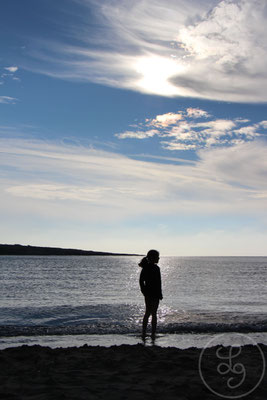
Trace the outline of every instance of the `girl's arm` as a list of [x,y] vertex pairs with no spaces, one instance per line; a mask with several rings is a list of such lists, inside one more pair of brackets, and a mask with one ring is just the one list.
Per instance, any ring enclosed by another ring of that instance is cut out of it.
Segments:
[[145,294],[146,289],[145,282],[145,274],[143,268],[140,274],[139,282],[141,291],[143,294],[144,296]]
[[159,268],[159,275],[160,289],[160,300],[164,299],[163,298],[162,292],[162,288],[161,273]]

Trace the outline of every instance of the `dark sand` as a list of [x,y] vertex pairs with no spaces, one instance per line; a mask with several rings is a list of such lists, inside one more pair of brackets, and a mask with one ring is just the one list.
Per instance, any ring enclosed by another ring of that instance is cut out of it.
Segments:
[[[222,398],[210,391],[202,381],[199,371],[199,360],[201,349],[192,348],[185,350],[180,350],[176,348],[163,348],[155,346],[144,346],[139,344],[115,346],[108,348],[96,346],[89,346],[53,349],[39,346],[25,346],[0,350],[0,398],[4,400],[19,399],[39,400],[50,399],[54,400],[61,399],[141,399],[165,400],[172,399],[218,399]],[[236,357],[232,359],[233,365],[238,362],[246,367],[246,378],[243,384],[235,389],[229,389],[226,384],[230,374],[220,375],[217,370],[217,366],[221,361],[216,357],[215,352],[218,346],[204,351],[202,359],[202,372],[213,389],[219,391],[224,395],[240,396],[253,389],[260,379],[267,352],[267,346],[260,345],[264,355],[263,361],[257,346],[243,346],[241,358]],[[267,380],[266,373],[256,389],[244,399],[248,400],[267,399]],[[228,355],[230,348],[223,348],[220,354]],[[240,375],[234,375],[234,379],[240,379]]]

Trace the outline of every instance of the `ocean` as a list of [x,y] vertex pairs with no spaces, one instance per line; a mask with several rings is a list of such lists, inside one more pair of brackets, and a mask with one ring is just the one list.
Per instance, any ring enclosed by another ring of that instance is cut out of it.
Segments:
[[[0,349],[23,344],[40,344],[52,347],[92,345],[134,344],[141,342],[140,334],[144,309],[144,300],[139,288],[139,275],[141,270],[138,264],[140,257],[130,256],[0,256]],[[159,263],[161,269],[163,288],[163,299],[160,303],[158,314],[158,335],[154,344],[183,348],[204,346],[212,339],[213,343],[231,344],[235,340],[246,344],[250,339],[257,343],[267,343],[267,257],[166,257],[162,256]]]

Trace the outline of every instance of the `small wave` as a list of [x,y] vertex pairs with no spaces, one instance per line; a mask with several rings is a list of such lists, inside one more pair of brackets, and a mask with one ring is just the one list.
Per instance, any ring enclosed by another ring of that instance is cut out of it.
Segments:
[[[144,307],[134,304],[100,304],[96,305],[41,307],[0,308],[0,333],[1,337],[22,336],[48,335],[111,334],[139,334],[141,327]],[[203,312],[195,310],[188,311],[182,310],[178,311],[166,306],[159,309],[158,328],[158,332],[166,334],[179,333],[190,333],[247,332],[267,332],[267,321],[266,314],[250,314],[227,312]]]
[[[138,334],[141,328],[140,325],[125,325],[116,323],[112,324],[108,323],[94,323],[96,324],[71,326],[18,326],[12,325],[4,326],[0,326],[0,336],[5,337],[18,336],[63,335],[75,335],[112,334]],[[158,332],[166,334],[189,333],[213,333],[236,332],[244,333],[255,332],[267,332],[267,323],[247,324],[230,324],[218,323],[214,324],[208,323],[203,323],[199,324],[186,322],[188,323],[182,323],[162,325],[158,324]]]

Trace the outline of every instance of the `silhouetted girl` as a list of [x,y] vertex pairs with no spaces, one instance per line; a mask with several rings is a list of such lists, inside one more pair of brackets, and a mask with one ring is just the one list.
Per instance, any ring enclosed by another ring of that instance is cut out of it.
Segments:
[[143,329],[142,333],[144,338],[146,335],[146,333],[149,316],[152,315],[152,337],[155,337],[157,322],[157,312],[159,301],[163,299],[162,294],[161,280],[161,276],[160,269],[157,264],[159,260],[159,252],[156,250],[149,250],[146,257],[143,258],[139,264],[142,269],[139,280],[141,291],[145,298],[145,303],[146,307],[145,314],[143,320]]

